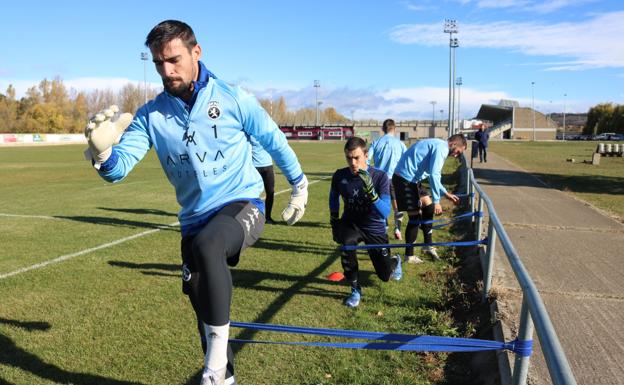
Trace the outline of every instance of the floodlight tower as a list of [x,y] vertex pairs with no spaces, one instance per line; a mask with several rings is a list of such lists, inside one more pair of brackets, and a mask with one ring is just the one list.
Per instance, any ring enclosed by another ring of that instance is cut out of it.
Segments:
[[[461,122],[460,111],[461,89],[461,87],[463,83],[462,77],[457,77],[455,83],[458,87],[457,109],[457,118],[458,126]],[[461,127],[460,125],[459,130],[463,129],[462,125]]]
[[453,77],[454,67],[453,69],[454,48],[458,45],[457,39],[453,39],[453,34],[458,32],[457,23],[455,19],[445,19],[444,24],[444,33],[449,33],[449,104],[448,108],[449,118],[448,116],[449,124],[449,136],[451,136],[453,132],[453,124],[452,120],[453,116],[453,108],[452,104],[453,100]]
[[144,65],[144,100],[145,104],[146,104],[148,100],[147,91],[146,72],[146,65],[148,58],[148,53],[146,52],[141,52],[140,57],[141,55],[141,60],[143,61]]
[[318,95],[318,91],[320,87],[320,81],[318,80],[314,80],[314,85],[316,96],[315,106],[316,110],[316,117],[315,126],[318,126],[319,124],[319,108]]
[[[457,134],[457,121],[455,120],[456,102],[456,97],[455,82],[452,82],[452,111],[451,117],[452,115],[452,120],[453,134]],[[452,55],[452,79],[455,79],[456,69],[456,49],[459,45],[459,42],[457,38],[453,38],[451,43]]]
[[435,105],[438,103],[435,101],[430,101],[430,104],[432,104],[432,125],[435,129]]

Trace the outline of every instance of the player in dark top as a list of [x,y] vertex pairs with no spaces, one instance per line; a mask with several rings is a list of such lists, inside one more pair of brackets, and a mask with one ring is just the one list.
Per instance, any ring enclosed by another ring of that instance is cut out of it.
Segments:
[[[351,137],[345,144],[344,151],[348,167],[336,171],[333,175],[329,197],[330,219],[334,241],[342,245],[356,245],[361,242],[368,244],[388,244],[388,237],[386,231],[387,219],[391,208],[390,203],[389,180],[385,172],[367,166],[367,151],[366,142],[358,137]],[[400,281],[402,274],[400,256],[391,256],[389,249],[385,248],[367,250],[379,279],[386,282],[391,278]],[[341,261],[345,276],[351,287],[351,293],[345,300],[345,305],[352,308],[357,307],[360,301],[362,289],[358,282],[358,264],[356,250],[342,252]],[[340,201],[341,196],[345,206],[341,217],[339,217]]]

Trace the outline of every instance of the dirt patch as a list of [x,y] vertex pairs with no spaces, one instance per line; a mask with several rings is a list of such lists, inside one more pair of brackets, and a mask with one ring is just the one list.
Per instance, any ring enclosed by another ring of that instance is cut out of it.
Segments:
[[[447,305],[452,314],[455,326],[462,337],[493,340],[493,329],[494,323],[491,319],[490,303],[482,303],[483,283],[482,278],[483,276],[478,247],[457,247],[455,253],[455,259],[452,263],[452,267],[446,270],[448,278],[447,283],[447,288],[449,295]],[[445,383],[449,384],[484,385],[497,385],[501,384],[498,367],[497,356],[495,350],[486,352],[464,353],[450,353],[445,368]],[[452,232],[459,238],[468,241],[473,240],[470,223],[452,227]]]

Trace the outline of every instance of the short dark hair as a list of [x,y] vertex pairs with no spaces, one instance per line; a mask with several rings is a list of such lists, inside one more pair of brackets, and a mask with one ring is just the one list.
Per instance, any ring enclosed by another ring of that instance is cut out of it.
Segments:
[[385,119],[382,125],[382,129],[384,133],[386,133],[390,130],[396,129],[395,128],[395,121],[392,119]]
[[455,134],[448,138],[448,142],[451,143],[455,143],[460,145],[463,147],[467,147],[467,141],[463,134]]
[[363,152],[367,153],[368,149],[367,148],[367,144],[365,140],[359,137],[354,136],[349,138],[346,142],[344,147],[344,151],[353,151],[357,149],[358,148],[362,148]]
[[161,51],[166,44],[177,38],[180,38],[189,51],[198,44],[194,33],[191,27],[186,23],[176,20],[165,20],[156,25],[148,34],[145,43],[147,47],[156,51]]

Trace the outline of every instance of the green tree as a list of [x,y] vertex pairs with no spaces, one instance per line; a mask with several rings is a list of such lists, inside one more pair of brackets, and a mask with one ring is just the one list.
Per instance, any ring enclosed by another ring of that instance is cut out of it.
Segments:
[[602,103],[590,108],[588,112],[587,122],[583,130],[583,133],[589,135],[595,135],[599,133],[606,132],[609,122],[612,118],[615,108],[613,103]]
[[17,120],[18,104],[15,98],[15,90],[13,86],[9,85],[7,89],[5,94],[0,94],[0,132],[8,132],[6,133],[14,132]]
[[608,122],[606,131],[609,132],[620,133],[624,133],[624,105],[616,105],[613,111],[610,121]]
[[119,99],[121,104],[120,107],[121,111],[125,112],[136,113],[139,107],[144,104],[144,92],[141,88],[137,86],[132,83],[127,83],[120,92]]

